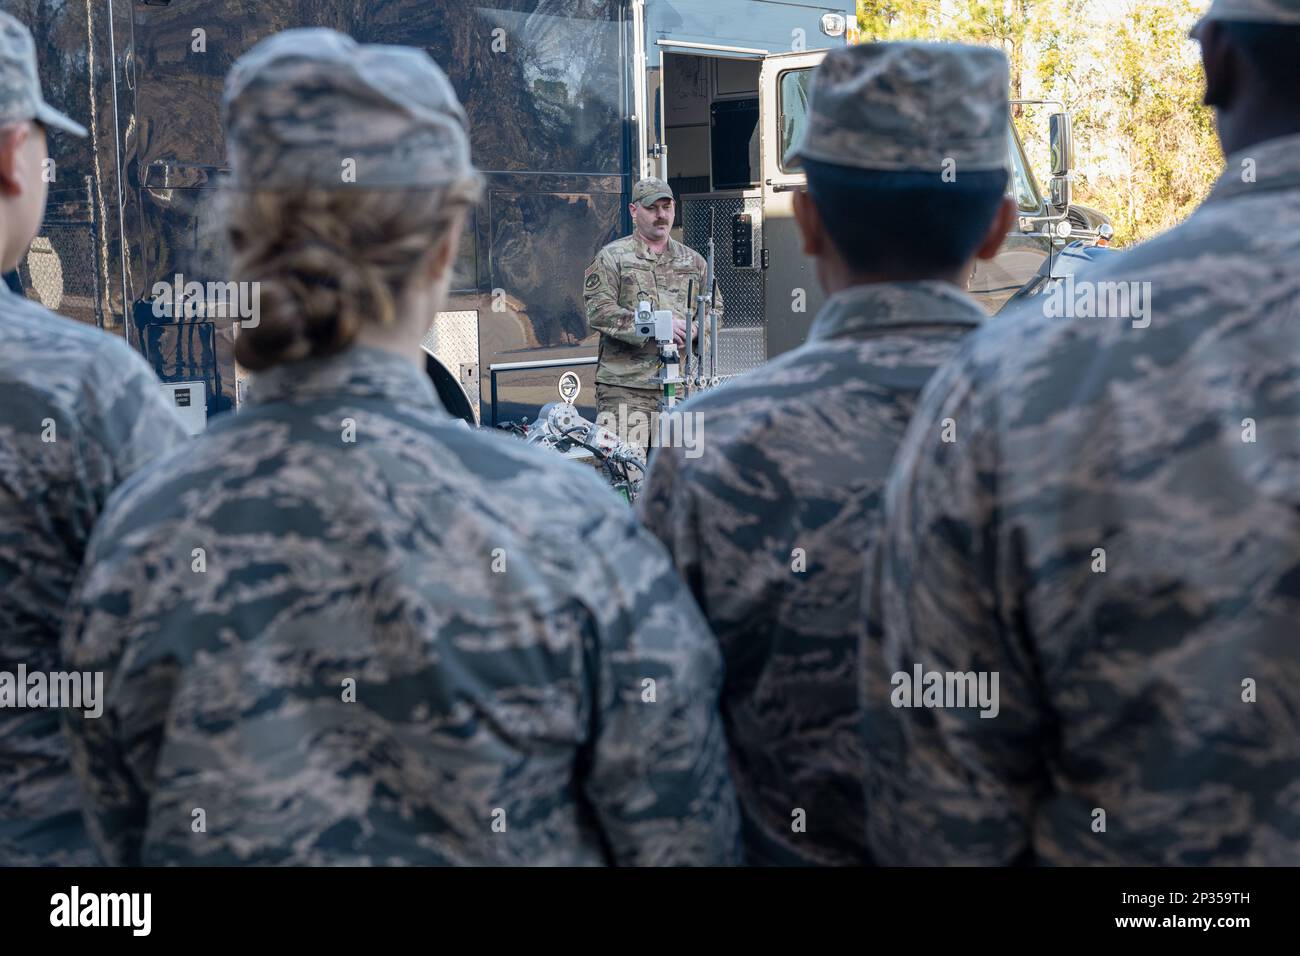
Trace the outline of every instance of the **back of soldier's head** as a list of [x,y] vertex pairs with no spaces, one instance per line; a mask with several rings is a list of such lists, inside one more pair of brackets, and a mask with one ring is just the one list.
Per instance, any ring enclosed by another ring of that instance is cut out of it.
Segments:
[[281,32],[255,46],[235,63],[227,79],[221,107],[232,174],[225,198],[225,218],[233,253],[232,271],[237,280],[260,283],[260,324],[242,330],[236,344],[237,359],[255,371],[289,361],[335,353],[350,345],[365,325],[390,326],[399,320],[398,300],[408,281],[435,250],[441,252],[480,193],[483,181],[471,163],[467,118],[448,78],[425,52],[409,47],[359,44],[343,34],[322,28]]
[[[1300,117],[1300,0],[1215,0],[1192,31],[1192,36],[1215,48],[1206,51],[1207,103],[1221,110],[1246,111],[1289,115],[1293,120]],[[1219,56],[1225,49],[1231,51],[1230,57]]]
[[1005,194],[1009,174],[1008,61],[994,48],[940,43],[875,43],[833,50],[814,74],[806,128],[787,158],[787,165],[806,168],[810,193],[826,232],[846,264],[858,273],[922,275],[949,272],[969,261],[987,234]]

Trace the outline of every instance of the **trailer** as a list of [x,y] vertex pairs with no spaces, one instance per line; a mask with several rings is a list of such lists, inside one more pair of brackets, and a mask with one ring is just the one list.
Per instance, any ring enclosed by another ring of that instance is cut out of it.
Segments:
[[[804,179],[781,161],[804,121],[811,71],[830,48],[857,41],[853,4],[758,0],[371,0],[106,0],[95,5],[3,0],[3,8],[29,24],[35,36],[47,95],[91,130],[86,141],[56,136],[51,147],[57,166],[44,227],[18,270],[23,291],[55,310],[122,335],[147,358],[197,432],[209,416],[238,407],[243,378],[233,359],[237,320],[161,307],[155,290],[177,282],[220,283],[230,278],[216,211],[226,167],[218,109],[224,77],[236,58],[268,34],[298,26],[330,26],[365,42],[406,44],[427,50],[448,73],[471,118],[473,156],[488,186],[463,235],[447,310],[430,317],[431,368],[449,405],[463,389],[466,418],[482,423],[530,416],[552,399],[560,372],[574,370],[592,397],[597,338],[585,325],[582,273],[602,245],[632,231],[627,208],[632,183],[650,173],[668,179],[678,198],[674,235],[696,250],[715,239],[718,280],[727,309],[718,352],[722,377],[739,374],[803,342],[822,298],[810,262],[800,253],[790,199]],[[1013,189],[1022,217],[997,259],[978,268],[969,287],[991,314],[1050,264],[1064,243],[1056,228],[1069,210],[1068,118],[1062,109],[1052,196],[1043,197],[1008,118]]]

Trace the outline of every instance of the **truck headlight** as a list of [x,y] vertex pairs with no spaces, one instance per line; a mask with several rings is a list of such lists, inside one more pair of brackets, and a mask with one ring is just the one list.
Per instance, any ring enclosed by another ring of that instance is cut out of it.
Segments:
[[1071,223],[1067,220],[1063,220],[1058,222],[1055,228],[1056,236],[1061,239],[1067,239],[1072,235],[1073,227]]

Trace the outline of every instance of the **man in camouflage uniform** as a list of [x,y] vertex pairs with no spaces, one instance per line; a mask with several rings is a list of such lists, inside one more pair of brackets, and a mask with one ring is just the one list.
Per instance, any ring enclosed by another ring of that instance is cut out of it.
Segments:
[[[669,236],[676,210],[671,188],[661,179],[645,178],[634,185],[629,211],[635,228],[632,235],[605,245],[584,274],[584,295],[589,327],[600,333],[599,357],[596,375],[596,401],[601,423],[636,445],[642,434],[649,434],[652,444],[657,435],[657,413],[663,389],[655,380],[661,367],[656,341],[638,336],[633,323],[639,302],[648,300],[653,310],[671,310],[674,315],[674,338],[680,355],[686,346],[687,318],[706,280],[707,264],[703,256]],[[704,355],[709,343],[708,330],[696,330],[697,354]],[[720,292],[713,305],[721,325],[722,303]]]
[[[739,861],[738,819],[716,704],[721,664],[712,637],[660,545],[590,470],[500,434],[468,430],[441,407],[420,363],[402,351],[354,343],[338,354],[292,362],[253,375],[247,409],[219,420],[187,451],[138,476],[113,500],[92,543],[83,583],[71,604],[66,649],[79,666],[105,669],[113,686],[104,720],[68,718],[93,837],[111,863],[729,864]],[[235,189],[447,188],[473,177],[465,117],[446,76],[421,50],[356,43],[330,30],[291,30],[265,40],[235,62],[222,105]],[[357,185],[339,182],[340,157],[356,158]],[[403,317],[405,344],[416,353],[424,331]]]
[[[82,823],[79,799],[56,709],[20,706],[16,680],[63,671],[58,644],[64,609],[92,529],[112,489],[147,460],[185,438],[149,367],[121,339],[57,315],[0,285],[0,865],[93,864],[96,858]],[[57,129],[84,137],[86,130],[47,104],[41,95],[33,40],[27,28],[6,13],[0,16],[0,272],[15,269],[37,232],[45,207],[46,130]]]
[[[1196,30],[1228,167],[1203,206],[1181,226],[1077,278],[1076,296],[1090,291],[1122,307],[1079,319],[1044,301],[998,318],[972,337],[926,391],[886,492],[886,530],[867,590],[871,848],[885,863],[1300,864],[1300,345],[1300,64],[1300,0],[1219,0]],[[996,717],[959,705],[958,694],[918,707],[909,677],[921,673],[997,678]]]
[[[866,862],[856,637],[865,546],[875,534],[880,490],[920,388],[985,313],[963,290],[975,258],[996,253],[1014,212],[1005,195],[1008,158],[1006,135],[1008,68],[1004,55],[991,49],[941,44],[880,43],[832,51],[814,74],[807,129],[786,163],[806,166],[810,193],[796,193],[796,211],[806,250],[817,258],[818,277],[829,297],[803,346],[683,406],[683,413],[699,415],[707,438],[702,455],[693,459],[674,447],[657,451],[640,506],[649,525],[666,544],[722,643],[726,668],[723,704],[750,862],[776,864],[852,864]],[[935,219],[910,214],[923,204],[943,209],[943,235],[935,234]],[[946,157],[957,162],[955,180],[941,177]]]

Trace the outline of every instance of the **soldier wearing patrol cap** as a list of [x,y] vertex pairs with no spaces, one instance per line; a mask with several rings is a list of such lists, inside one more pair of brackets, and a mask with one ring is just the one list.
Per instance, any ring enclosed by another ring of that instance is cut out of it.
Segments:
[[[869,701],[870,847],[881,862],[927,864],[1300,865],[1300,609],[1300,22],[1300,0],[1217,0],[1194,30],[1228,167],[1202,206],[1184,224],[1081,275],[1100,306],[1085,319],[1039,304],[1001,315],[968,339],[957,358],[933,379],[899,454],[886,497],[884,534],[867,590]],[[926,673],[999,678],[989,706],[925,706],[917,689],[888,682],[919,667]]]
[[738,862],[738,821],[716,701],[721,669],[712,637],[659,545],[592,471],[501,435],[468,430],[440,406],[424,370],[420,343],[446,296],[458,233],[480,191],[464,111],[443,71],[421,49],[359,44],[334,30],[287,30],[260,43],[235,62],[225,86],[223,113],[232,171],[226,214],[236,279],[260,281],[260,325],[240,330],[237,358],[253,371],[248,408],[214,423],[187,454],[150,469],[113,501],[92,544],[83,585],[72,599],[66,649],[79,667],[104,671],[115,691],[102,720],[70,719],[76,764],[95,841],[110,863],[724,864]]
[[[118,337],[61,317],[0,283],[0,866],[93,863],[96,858],[81,819],[79,799],[59,721],[59,707],[69,703],[56,688],[70,688],[58,647],[64,609],[96,519],[113,489],[146,461],[185,439],[183,430],[147,364]],[[46,200],[47,130],[84,136],[87,130],[44,101],[38,77],[35,44],[25,25],[0,12],[0,272],[16,268],[40,227]],[[96,712],[94,675],[75,684],[91,693],[80,701],[84,711]]]
[[[633,235],[611,242],[601,250],[584,274],[584,295],[589,328],[600,333],[599,357],[596,375],[596,398],[603,425],[619,432],[623,440],[638,441],[634,429],[642,422],[642,434],[656,435],[656,413],[663,391],[654,379],[660,367],[656,343],[638,336],[633,323],[640,300],[648,301],[655,310],[672,310],[674,317],[674,339],[680,351],[686,344],[687,316],[695,300],[688,301],[688,292],[700,293],[706,279],[706,259],[669,235],[675,216],[675,202],[669,185],[660,178],[645,178],[633,186],[629,211],[634,227]],[[704,354],[709,338],[697,330],[696,354]],[[721,323],[722,302],[720,293],[713,303]]]
[[876,535],[881,488],[920,389],[985,314],[964,290],[975,259],[996,254],[1015,212],[1006,192],[1009,159],[1006,132],[1008,62],[996,49],[935,43],[878,43],[831,51],[813,75],[808,123],[786,162],[807,170],[808,192],[794,195],[803,244],[829,297],[803,346],[683,406],[703,418],[709,440],[698,458],[669,447],[656,454],[640,504],[646,522],[667,545],[719,638],[726,666],[723,702],[750,863],[774,864],[859,864],[867,862],[863,797],[864,749],[860,730],[858,628],[864,554]]

